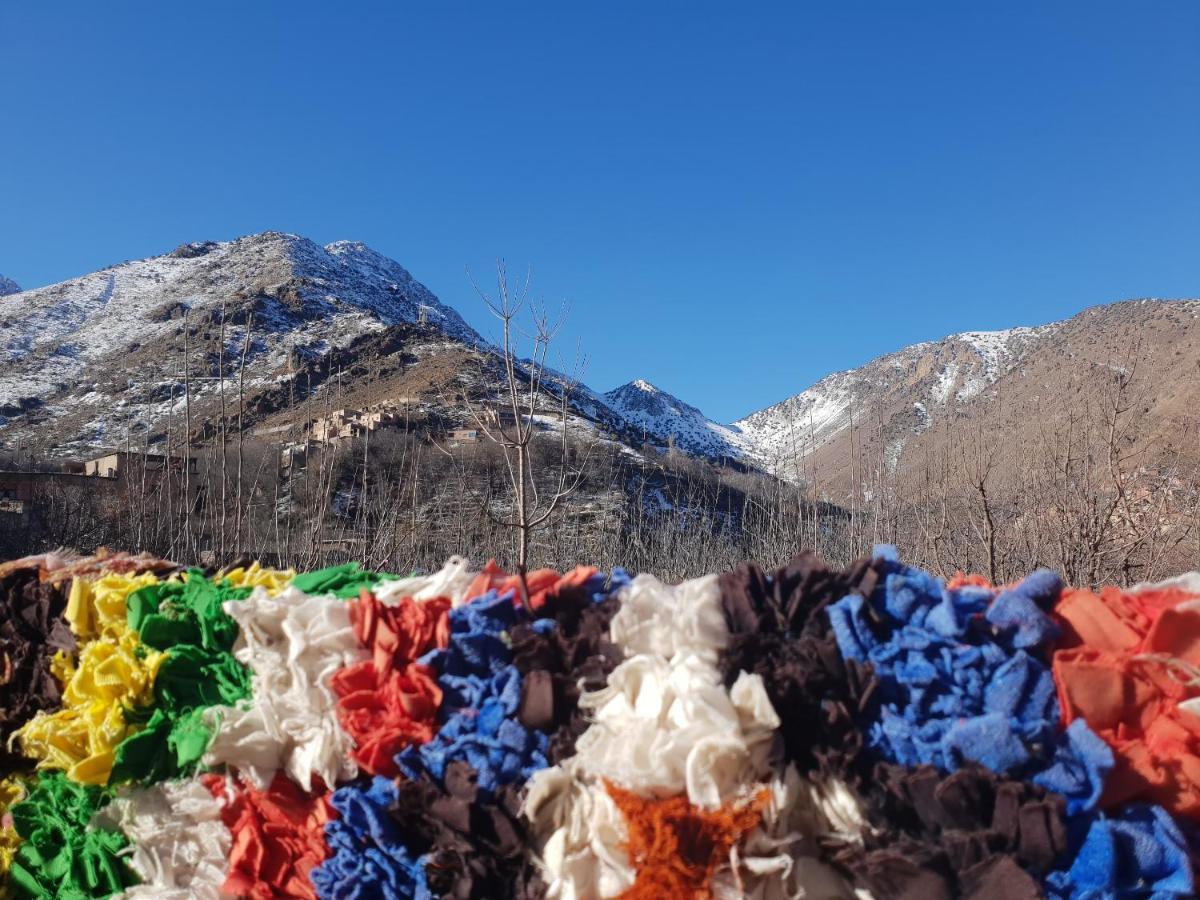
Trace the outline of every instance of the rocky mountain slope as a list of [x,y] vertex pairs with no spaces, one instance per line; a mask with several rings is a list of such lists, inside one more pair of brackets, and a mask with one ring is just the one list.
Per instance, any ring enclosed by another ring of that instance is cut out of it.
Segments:
[[14,281],[0,274],[0,296],[5,296],[11,294],[19,293],[21,290],[20,286]]
[[[270,232],[229,241],[186,244],[167,255],[118,265],[53,286],[0,296],[0,447],[22,446],[63,456],[139,442],[183,421],[185,381],[190,387],[194,429],[216,416],[223,372],[227,405],[243,387],[245,427],[278,431],[289,418],[314,418],[329,409],[400,401],[446,423],[464,419],[464,397],[488,395],[498,381],[493,347],[397,263],[359,243],[338,242],[322,247],[302,237]],[[726,426],[712,421],[695,407],[640,379],[603,394],[578,385],[571,408],[578,422],[628,446],[671,445],[688,454],[761,468],[789,479],[811,479],[849,492],[852,473],[866,465],[894,468],[928,443],[928,435],[987,421],[998,398],[1032,422],[1054,416],[1083,374],[1130,366],[1157,389],[1145,408],[1146,427],[1169,433],[1200,397],[1200,301],[1132,301],[1090,309],[1064,322],[992,332],[967,332],[902,348],[855,369],[831,374],[801,393]],[[246,360],[244,385],[234,378],[243,352]]]
[[724,458],[743,459],[747,456],[748,446],[738,431],[714,422],[706,417],[701,411],[644,380],[638,379],[603,394],[604,401],[635,431],[644,434],[647,442],[662,445],[671,444],[690,453],[716,459]]
[[806,478],[830,486],[836,496],[846,495],[855,465],[861,483],[865,469],[881,466],[892,470],[930,445],[935,432],[953,444],[956,429],[977,428],[998,430],[998,409],[1004,408],[1004,433],[995,438],[1016,444],[1033,439],[1035,430],[1070,414],[1084,414],[1088,393],[1104,387],[1116,373],[1136,374],[1136,390],[1151,397],[1137,413],[1140,433],[1179,434],[1182,419],[1200,400],[1200,300],[1138,300],[1093,307],[1065,321],[995,332],[968,332],[910,346],[876,359],[859,368],[829,375],[804,392],[734,423],[759,467],[793,478]]
[[[40,444],[98,446],[119,444],[132,431],[179,411],[171,396],[182,397],[185,341],[194,401],[215,393],[223,366],[227,375],[246,350],[246,386],[253,394],[286,381],[301,369],[388,327],[424,322],[445,338],[467,347],[486,343],[453,309],[444,305],[402,267],[359,243],[339,242],[322,247],[302,237],[270,232],[234,240],[183,245],[168,255],[120,264],[64,283],[0,297],[0,423]],[[225,354],[219,352],[223,309]],[[244,342],[248,323],[252,339]]]
[[[398,264],[360,243],[341,241],[322,247],[300,236],[269,232],[229,241],[186,244],[167,255],[117,265],[68,282],[2,297],[0,307],[0,443],[63,456],[142,442],[184,422],[187,385],[194,431],[217,414],[223,373],[227,407],[244,390],[243,423],[260,432],[278,430],[287,419],[310,420],[330,409],[399,401],[444,424],[466,424],[464,396],[484,397],[499,383],[493,347]],[[611,398],[576,384],[571,406],[578,423],[631,445],[673,443],[686,452],[713,457],[742,457],[732,432],[705,419],[699,411],[653,388],[640,399],[619,390]],[[246,359],[244,383],[235,378],[244,351]]]
[[[64,283],[0,297],[0,444],[23,447],[39,454],[76,455],[156,438],[168,427],[181,428],[187,414],[200,433],[219,411],[223,374],[227,408],[244,392],[243,422],[250,428],[273,427],[286,418],[310,419],[334,408],[401,400],[443,424],[464,423],[463,395],[486,396],[498,381],[492,346],[397,263],[356,242],[338,242],[322,247],[302,237],[271,232],[229,241],[186,244],[167,255],[121,264]],[[574,411],[586,426],[600,428],[617,440],[635,433],[601,396],[580,385],[574,393]],[[244,382],[236,378],[243,352],[246,360]]]
[[716,459],[735,459],[790,480],[807,480],[828,486],[832,497],[846,499],[855,467],[861,483],[871,467],[895,471],[905,453],[909,461],[928,446],[935,431],[953,444],[955,429],[996,427],[996,405],[1003,404],[1009,441],[1031,440],[1033,428],[1078,410],[1080,392],[1093,391],[1116,371],[1136,373],[1136,392],[1151,397],[1139,414],[1138,429],[1168,439],[1187,432],[1181,422],[1200,405],[1200,300],[1135,300],[1093,307],[1069,319],[1038,326],[961,333],[904,347],[851,370],[834,373],[794,396],[725,426],[709,420],[701,411],[644,381],[633,381],[604,395],[606,402],[635,428],[686,451]]
[[855,369],[834,373],[797,395],[732,423],[741,433],[754,458],[765,468],[787,472],[798,457],[829,451],[821,455],[838,455],[846,449],[839,446],[852,428],[863,434],[878,432],[880,424],[897,439],[926,430],[935,421],[970,402],[1003,375],[1043,339],[1056,331],[1057,323],[1036,328],[1020,328],[991,332],[968,332],[905,347]]

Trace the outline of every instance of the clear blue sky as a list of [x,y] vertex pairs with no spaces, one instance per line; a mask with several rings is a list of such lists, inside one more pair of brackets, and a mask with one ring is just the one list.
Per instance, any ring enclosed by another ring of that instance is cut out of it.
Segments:
[[643,376],[726,421],[795,393],[821,376],[911,342],[953,332],[1047,321],[1126,296],[1200,296],[1200,4],[1193,2],[904,2],[791,4],[671,3],[75,3],[5,0],[0,7],[0,271],[31,288],[124,260],[166,252],[179,243],[279,228],[318,240],[358,239],[395,258],[482,330],[491,328],[463,274],[466,265],[483,279],[499,255],[515,270],[531,263],[541,294],[573,303],[567,345],[580,340],[591,359],[586,380],[600,390]]

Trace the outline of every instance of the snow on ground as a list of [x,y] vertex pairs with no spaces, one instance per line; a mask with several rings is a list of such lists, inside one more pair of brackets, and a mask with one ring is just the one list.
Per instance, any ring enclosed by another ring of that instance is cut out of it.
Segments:
[[991,381],[986,378],[978,376],[973,376],[963,381],[961,388],[955,394],[955,398],[957,402],[962,403],[978,395]]
[[824,378],[813,387],[778,405],[762,410],[734,423],[760,464],[771,470],[777,469],[781,461],[794,460],[825,444],[844,428],[849,426],[851,411],[860,392],[859,378],[856,372],[841,372]]
[[1001,375],[1011,360],[1013,343],[1019,339],[1035,336],[1045,331],[1045,327],[1040,328],[1018,327],[1004,330],[964,332],[952,336],[952,338],[970,345],[985,362],[985,377],[992,382]]

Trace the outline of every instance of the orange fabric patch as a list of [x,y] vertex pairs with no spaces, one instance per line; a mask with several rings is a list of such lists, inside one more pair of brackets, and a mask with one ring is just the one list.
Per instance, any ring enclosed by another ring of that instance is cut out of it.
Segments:
[[339,723],[356,744],[351,757],[367,772],[394,778],[400,774],[393,757],[410,745],[429,742],[436,732],[436,718],[443,696],[434,671],[416,661],[428,651],[447,646],[450,632],[448,616],[451,600],[440,597],[421,602],[405,596],[397,605],[386,606],[365,588],[349,607],[350,618],[360,642],[372,653],[372,659],[338,670],[329,681],[336,698]]
[[316,893],[309,876],[310,871],[324,860],[328,851],[324,837],[324,826],[336,814],[329,802],[329,793],[318,778],[314,778],[314,793],[308,794],[279,771],[266,791],[236,780],[232,786],[216,775],[203,776],[202,781],[222,805],[221,816],[233,837],[228,876],[221,890],[229,895],[254,900],[281,900],[285,898],[316,900]]
[[1065,590],[1054,612],[1070,625],[1078,639],[1090,649],[1112,652],[1120,652],[1130,650],[1138,644],[1145,623],[1139,621],[1132,606],[1124,602],[1119,592],[1114,596],[1106,589],[1100,597],[1086,590]]
[[1179,605],[1198,598],[1176,588],[1126,593],[1115,587],[1104,587],[1098,594],[1085,590],[1066,590],[1054,612],[1069,626],[1065,647],[1054,654],[1052,669],[1065,726],[1080,717],[1114,750],[1116,766],[1105,785],[1100,806],[1111,809],[1130,802],[1157,803],[1173,814],[1200,820],[1200,718],[1178,707],[1181,702],[1200,695],[1200,610]]
[[682,795],[661,799],[646,799],[606,781],[606,789],[626,819],[629,835],[626,848],[636,872],[636,882],[620,896],[625,900],[658,900],[669,897],[708,898],[712,896],[711,879],[719,867],[728,860],[731,849],[744,835],[756,827],[769,800],[766,788],[748,803],[732,803],[712,812],[697,809]]
[[[581,585],[598,571],[595,567],[578,566],[563,576],[553,569],[540,569],[527,573],[526,582],[530,599],[530,609],[539,610],[549,598],[566,588]],[[519,602],[520,592],[519,576],[507,574],[494,560],[490,560],[483,570],[473,579],[466,592],[465,598],[467,602],[482,596],[494,588],[501,595],[508,591],[514,591],[515,602]]]

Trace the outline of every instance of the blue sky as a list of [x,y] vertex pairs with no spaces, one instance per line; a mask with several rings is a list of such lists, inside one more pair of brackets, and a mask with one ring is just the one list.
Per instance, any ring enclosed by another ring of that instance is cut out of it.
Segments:
[[797,392],[827,373],[910,343],[958,331],[1040,323],[1122,297],[1200,297],[1200,3],[904,2],[796,4],[647,3],[54,3],[5,1],[0,7],[0,271],[33,288],[123,260],[166,252],[179,243],[279,228],[318,240],[358,239],[395,258],[487,334],[492,329],[463,272],[468,265],[481,281],[501,255],[515,271],[532,264],[536,289],[550,302],[571,301],[564,351],[581,344],[590,357],[587,381],[600,390],[645,377],[726,422]]

